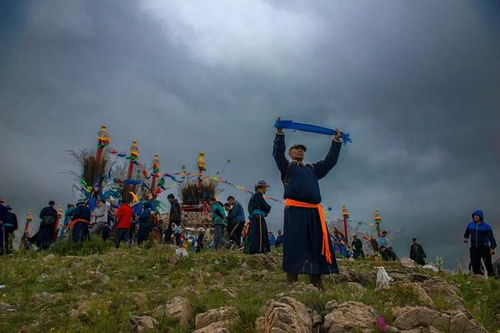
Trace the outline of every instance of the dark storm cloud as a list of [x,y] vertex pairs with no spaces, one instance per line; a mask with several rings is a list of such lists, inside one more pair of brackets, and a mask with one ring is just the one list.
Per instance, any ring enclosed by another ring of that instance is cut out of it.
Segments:
[[[321,183],[325,206],[333,206],[337,215],[340,204],[348,204],[353,221],[370,221],[375,208],[380,209],[388,230],[402,229],[395,245],[404,256],[409,237],[418,236],[431,256],[442,255],[450,265],[467,253],[459,242],[471,210],[483,208],[490,223],[498,225],[500,214],[499,140],[500,74],[500,18],[497,4],[449,1],[387,2],[254,2],[72,1],[36,1],[20,3],[12,1],[3,3],[0,26],[0,95],[2,152],[1,193],[22,217],[28,208],[38,209],[52,197],[62,204],[72,200],[71,177],[60,172],[76,169],[65,150],[94,146],[95,134],[101,123],[108,124],[114,148],[126,150],[133,139],[138,139],[143,162],[149,162],[155,152],[160,153],[163,170],[176,171],[183,165],[192,166],[200,149],[206,150],[209,172],[224,169],[224,176],[236,183],[249,186],[262,177],[272,183],[271,195],[279,198],[281,189],[277,172],[271,157],[272,123],[277,116],[350,130],[355,143],[344,147],[337,168]],[[328,149],[328,137],[302,133],[288,133],[286,142],[303,142],[310,147],[307,160],[321,159]],[[280,228],[281,208],[275,203],[271,218],[272,230]],[[246,204],[245,194],[227,188],[222,195],[235,194]]]

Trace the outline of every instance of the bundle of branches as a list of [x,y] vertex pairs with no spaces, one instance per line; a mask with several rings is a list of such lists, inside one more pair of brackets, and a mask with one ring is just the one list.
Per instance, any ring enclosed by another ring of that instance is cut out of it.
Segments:
[[210,181],[205,181],[199,184],[197,180],[195,180],[185,182],[180,185],[180,190],[183,204],[188,205],[192,205],[201,204],[207,201],[216,194],[217,187],[217,183]]
[[77,152],[71,150],[70,155],[75,159],[76,163],[80,166],[81,170],[81,174],[80,175],[73,173],[88,184],[91,185],[97,183],[101,186],[105,174],[108,161],[107,156],[103,156],[99,162],[95,160],[95,150],[89,149],[83,149]]

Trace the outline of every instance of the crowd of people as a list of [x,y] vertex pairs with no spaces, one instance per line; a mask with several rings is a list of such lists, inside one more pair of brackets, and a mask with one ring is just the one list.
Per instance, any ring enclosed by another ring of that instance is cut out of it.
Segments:
[[[323,208],[318,180],[326,176],[337,163],[342,144],[341,132],[337,129],[325,159],[313,164],[303,164],[306,147],[301,144],[292,145],[288,151],[289,161],[286,157],[285,135],[282,129],[277,128],[273,150],[273,155],[283,183],[285,200],[283,232],[279,231],[276,238],[268,229],[266,219],[272,208],[264,197],[270,185],[262,180],[255,183],[255,191],[247,205],[248,219],[241,203],[230,195],[224,204],[214,197],[209,198],[212,227],[193,230],[183,226],[181,205],[172,193],[167,196],[170,207],[169,219],[166,226],[162,224],[156,208],[156,199],[151,195],[133,209],[126,197],[117,208],[100,199],[92,210],[87,200],[80,200],[74,205],[69,203],[64,213],[56,211],[54,200],[40,211],[40,228],[33,236],[26,229],[21,243],[28,249],[34,242],[39,250],[46,250],[55,242],[70,238],[73,243],[83,242],[93,235],[101,237],[106,240],[113,236],[115,246],[139,244],[149,240],[174,244],[197,252],[206,248],[221,249],[241,249],[245,254],[268,253],[272,246],[283,247],[283,267],[289,284],[297,281],[299,274],[309,275],[310,281],[315,287],[322,288],[322,274],[339,273],[336,258],[351,257],[356,260],[366,258],[362,240],[353,234],[351,245],[337,229],[332,235],[328,229]],[[475,211],[464,235],[465,242],[471,241],[470,256],[471,270],[476,274],[483,274],[481,259],[488,275],[493,275],[492,257],[495,253],[496,243],[491,227],[484,221],[483,211]],[[0,247],[3,253],[9,250],[8,241],[18,226],[17,219],[10,206],[3,206],[3,199],[0,203]],[[395,261],[398,257],[387,240],[387,231],[382,231],[377,237],[369,240],[376,260]],[[409,255],[417,264],[424,265],[426,256],[422,246],[413,238]]]

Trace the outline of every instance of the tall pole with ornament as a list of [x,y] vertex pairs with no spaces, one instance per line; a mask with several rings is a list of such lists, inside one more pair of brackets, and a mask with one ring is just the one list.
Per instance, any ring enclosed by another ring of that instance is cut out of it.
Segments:
[[98,142],[96,155],[95,159],[98,164],[101,160],[103,151],[106,146],[110,144],[111,139],[108,133],[107,134],[107,129],[106,125],[102,125],[100,130],[97,135]]
[[349,241],[348,240],[348,230],[347,225],[348,223],[349,213],[345,205],[343,205],[342,208],[343,223],[345,242],[346,240],[346,247],[348,248]]
[[205,156],[204,150],[199,152],[199,157],[197,163],[199,173],[198,180],[198,185],[200,185],[201,186],[203,182],[202,178],[204,170],[205,171],[206,171]]
[[156,192],[156,183],[159,176],[160,166],[159,154],[155,154],[154,157],[152,164],[152,172],[151,176],[152,176],[151,188],[151,192],[154,196]]
[[27,214],[25,227],[24,229],[24,233],[25,235],[29,235],[30,229],[30,223],[32,222],[33,218],[32,210],[30,209]]
[[134,166],[136,162],[139,157],[139,150],[137,141],[134,140],[130,148],[129,153],[128,160],[129,158],[129,166],[127,175],[127,179],[132,179],[134,168]]
[[381,236],[380,225],[382,220],[378,210],[376,209],[374,213],[374,217],[375,227],[377,232],[377,236],[379,237]]

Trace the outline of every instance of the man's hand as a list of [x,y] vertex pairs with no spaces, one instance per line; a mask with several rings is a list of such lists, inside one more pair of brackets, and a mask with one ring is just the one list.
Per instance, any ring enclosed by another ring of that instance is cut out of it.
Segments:
[[333,139],[334,140],[338,142],[341,141],[342,132],[337,128],[335,129],[336,133]]
[[[277,128],[276,132],[278,133],[276,134],[280,134],[283,135],[284,133],[283,129],[281,128]],[[278,117],[277,119],[278,121],[281,120],[281,117]]]
[[490,255],[493,255],[491,256],[495,255],[496,251],[495,253],[495,249],[490,249]]
[[468,243],[468,239],[466,238],[464,238],[464,243]]

